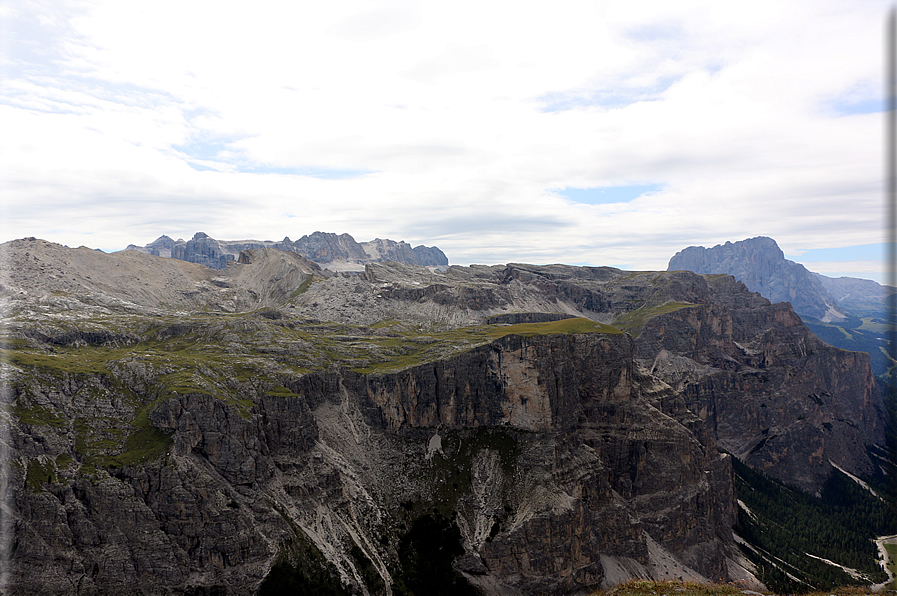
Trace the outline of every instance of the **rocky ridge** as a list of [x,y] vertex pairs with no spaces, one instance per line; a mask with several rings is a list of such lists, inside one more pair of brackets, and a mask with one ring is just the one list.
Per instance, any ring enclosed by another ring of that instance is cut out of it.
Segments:
[[181,239],[176,241],[165,235],[142,247],[131,244],[125,250],[135,250],[156,256],[167,257],[200,264],[215,269],[225,269],[228,261],[235,260],[241,251],[264,248],[272,248],[283,251],[294,252],[326,268],[338,271],[363,271],[365,264],[370,262],[393,261],[420,266],[444,269],[448,266],[448,259],[440,249],[421,245],[413,247],[405,242],[382,239],[359,243],[350,235],[318,232],[303,236],[298,240],[292,242],[288,236],[279,242],[250,240],[232,241],[217,240],[199,231],[189,242]]
[[[448,268],[444,273],[402,263],[368,263],[361,275],[336,274],[297,254],[265,248],[247,249],[220,271],[128,250],[110,255],[26,238],[0,245],[8,269],[2,282],[4,403],[8,434],[6,526],[13,529],[6,588],[19,594],[250,593],[287,570],[306,583],[365,594],[430,593],[422,567],[490,594],[577,593],[636,577],[750,581],[749,567],[731,536],[736,509],[729,452],[769,474],[811,491],[818,490],[835,464],[860,477],[876,466],[866,449],[883,441],[881,402],[865,354],[840,351],[815,339],[787,304],[771,304],[729,276],[518,264]],[[425,535],[443,535],[442,550],[430,550]]]

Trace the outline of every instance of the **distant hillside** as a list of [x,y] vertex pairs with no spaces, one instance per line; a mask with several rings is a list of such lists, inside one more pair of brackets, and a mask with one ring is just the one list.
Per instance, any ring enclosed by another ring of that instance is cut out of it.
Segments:
[[885,301],[891,287],[882,285],[871,280],[848,277],[831,278],[814,272],[814,274],[822,284],[843,309],[858,317],[880,317],[886,306]]
[[135,250],[157,256],[168,257],[204,265],[214,269],[224,269],[228,261],[237,259],[241,251],[263,248],[271,248],[296,253],[328,269],[338,271],[362,271],[366,263],[390,261],[435,268],[442,270],[448,267],[448,258],[439,248],[420,245],[413,247],[405,242],[378,238],[372,241],[359,243],[349,234],[336,234],[317,231],[293,241],[287,236],[281,241],[240,240],[236,241],[217,240],[200,231],[190,241],[174,240],[165,235],[144,246],[129,245],[125,250]]

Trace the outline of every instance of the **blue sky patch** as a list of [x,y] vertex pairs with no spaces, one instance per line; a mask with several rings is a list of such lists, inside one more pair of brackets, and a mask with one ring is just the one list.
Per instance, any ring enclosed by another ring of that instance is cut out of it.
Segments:
[[647,185],[633,185],[591,188],[565,188],[556,192],[573,202],[593,205],[615,203],[626,203],[645,194],[657,192],[663,189],[663,184],[649,184]]
[[835,248],[830,248],[814,249],[808,250],[797,256],[786,255],[787,259],[802,263],[841,261],[874,260],[878,260],[883,258],[885,249],[885,244],[881,243],[869,244]]
[[221,151],[229,151],[226,141],[194,141],[181,145],[173,145],[172,148],[177,151],[184,153],[188,158],[200,160],[215,160]]
[[645,99],[638,94],[628,95],[610,92],[612,93],[597,93],[590,96],[572,93],[554,93],[543,96],[538,100],[543,103],[541,112],[558,112],[593,106],[599,106],[610,109],[624,107]]
[[856,101],[849,101],[833,102],[832,107],[839,116],[851,116],[854,114],[876,114],[884,111],[884,101],[880,98],[864,99]]
[[602,87],[585,90],[546,93],[536,100],[542,104],[541,112],[556,112],[593,106],[600,106],[608,109],[621,108],[642,101],[654,101],[660,99],[663,93],[677,81],[679,77],[671,76],[658,77],[652,84],[640,84],[636,85],[622,81],[612,84],[606,83]]
[[881,98],[866,98],[864,99],[835,99],[828,104],[830,108],[837,116],[845,116],[861,114],[879,113],[884,111],[884,100]]

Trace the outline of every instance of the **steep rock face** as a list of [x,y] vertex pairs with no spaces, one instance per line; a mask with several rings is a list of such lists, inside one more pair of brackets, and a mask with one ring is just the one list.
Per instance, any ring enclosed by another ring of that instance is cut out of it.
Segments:
[[[829,346],[807,332],[801,321],[787,305],[779,303],[763,309],[751,308],[749,303],[723,309],[713,304],[686,308],[648,321],[636,342],[636,350],[655,375],[684,390],[687,406],[709,424],[721,446],[746,462],[782,480],[816,493],[831,471],[830,461],[857,471],[860,475],[874,472],[864,447],[884,443],[883,411],[867,353],[847,352]],[[722,278],[709,285],[714,293],[730,296],[731,278]]]
[[[158,593],[187,589],[190,585],[219,586],[227,593],[244,593],[258,585],[282,545],[299,529],[332,563],[342,581],[368,593],[354,549],[360,549],[386,589],[402,574],[396,551],[396,529],[430,510],[443,511],[460,528],[465,555],[455,563],[471,582],[488,590],[520,590],[526,593],[567,593],[636,575],[663,575],[661,553],[680,566],[669,571],[726,580],[734,507],[729,464],[718,456],[710,434],[691,431],[701,425],[671,390],[657,390],[633,369],[632,346],[626,336],[589,335],[524,339],[513,335],[452,359],[379,377],[345,371],[304,376],[290,383],[294,396],[259,396],[246,412],[210,395],[190,394],[163,399],[149,413],[153,425],[170,435],[170,450],[160,462],[84,475],[77,443],[63,428],[16,424],[11,428],[12,457],[26,470],[48,470],[47,481],[27,481],[19,472],[13,514],[19,542],[11,566],[17,594],[72,593],[74,583],[82,593],[140,593],[149,574]],[[10,396],[15,404],[25,399],[65,418],[78,411],[79,387],[105,379],[71,378],[69,383],[19,386],[29,397]],[[133,370],[115,377],[138,393],[147,390]],[[116,391],[108,391],[93,407],[118,410]]]
[[[685,271],[627,274],[611,268],[585,268],[512,264],[489,267],[450,268],[444,276],[411,278],[413,283],[397,284],[397,269],[369,266],[365,277],[378,286],[376,296],[408,307],[401,316],[419,312],[468,326],[513,311],[516,305],[525,304],[532,312],[572,314],[615,325],[636,336],[636,357],[645,370],[689,396],[701,396],[688,407],[706,418],[713,410],[699,400],[710,399],[727,411],[728,423],[710,425],[722,446],[770,475],[816,493],[831,470],[830,460],[860,476],[873,470],[865,447],[883,443],[884,411],[866,354],[835,349],[820,342],[785,303],[772,304],[728,275],[698,275]],[[298,311],[310,314],[303,305],[327,302],[326,287],[320,286],[321,294],[310,293],[297,303]],[[750,414],[757,423],[741,424],[739,416]],[[380,310],[384,318],[394,317],[398,311]],[[756,401],[752,407],[764,416],[741,409]],[[738,380],[735,385],[725,385],[722,379]]]
[[845,318],[836,301],[817,277],[802,265],[786,259],[773,239],[765,237],[758,237],[733,243],[729,242],[709,249],[695,246],[684,249],[671,258],[667,271],[687,270],[705,274],[722,273],[728,274],[743,282],[751,290],[759,293],[773,302],[790,302],[797,314],[823,320],[839,320]]
[[323,264],[339,260],[353,262],[365,262],[369,257],[363,248],[348,234],[342,234],[326,233],[317,231],[310,235],[305,235],[293,243],[293,249],[311,260]]
[[370,259],[377,261],[392,261],[421,266],[448,267],[448,260],[443,252],[435,247],[428,247],[421,245],[414,247],[404,242],[397,242],[390,240],[377,239],[372,241],[360,243],[363,249]]
[[203,232],[197,232],[192,239],[184,244],[174,244],[171,248],[171,257],[177,259],[200,264],[213,269],[225,269],[228,260],[234,260],[233,255],[225,254],[217,240],[211,238]]

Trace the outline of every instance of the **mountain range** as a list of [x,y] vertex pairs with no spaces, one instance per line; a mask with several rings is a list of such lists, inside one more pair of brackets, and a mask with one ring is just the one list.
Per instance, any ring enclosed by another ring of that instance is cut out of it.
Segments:
[[228,261],[235,260],[241,251],[262,248],[268,248],[297,253],[327,269],[341,271],[363,271],[366,263],[384,261],[390,261],[444,269],[448,267],[448,261],[441,249],[421,245],[413,247],[403,241],[398,242],[387,239],[380,239],[359,243],[349,234],[336,234],[316,231],[293,242],[287,236],[280,242],[251,240],[229,241],[217,240],[200,231],[190,241],[174,240],[165,235],[142,247],[131,244],[125,250],[135,250],[157,256],[168,257],[204,265],[214,269],[224,269]]
[[[882,581],[871,542],[849,554],[831,553],[819,539],[786,561],[762,540],[764,512],[737,487],[779,481],[810,499],[825,498],[836,479],[865,478],[873,486],[890,471],[885,406],[867,354],[837,349],[819,340],[787,303],[772,303],[729,276],[680,271],[634,272],[605,267],[512,264],[445,268],[372,259],[356,274],[330,270],[298,252],[267,247],[243,249],[221,269],[132,249],[109,254],[27,238],[0,245],[6,271],[0,291],[3,401],[7,414],[0,475],[7,487],[0,513],[0,553],[6,553],[0,591],[21,594],[271,594],[287,589],[321,594],[579,594],[634,578],[735,582],[754,591],[785,572],[798,583],[820,585],[812,566],[824,566],[839,583]],[[878,499],[862,487],[855,501],[874,509]],[[888,525],[864,522],[872,532]]]

